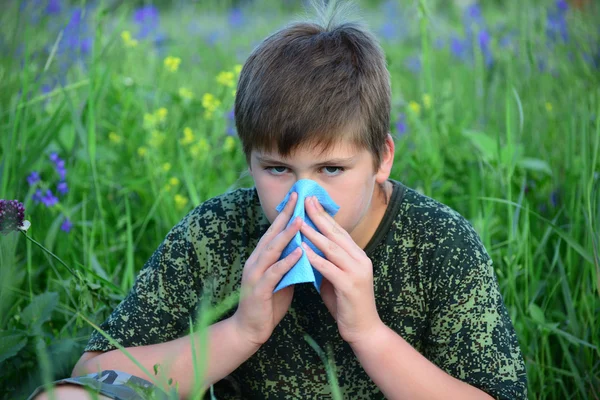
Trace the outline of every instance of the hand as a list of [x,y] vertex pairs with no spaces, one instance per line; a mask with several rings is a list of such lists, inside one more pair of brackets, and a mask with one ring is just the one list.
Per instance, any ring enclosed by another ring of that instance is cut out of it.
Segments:
[[316,198],[310,197],[305,199],[305,208],[311,220],[320,231],[320,233],[303,223],[300,231],[325,255],[327,259],[320,256],[303,243],[303,247],[312,266],[324,276],[321,287],[321,295],[326,306],[336,321],[341,337],[351,345],[370,339],[371,335],[383,325],[376,308],[374,292],[372,263],[364,251],[357,245],[346,231],[325,211]]
[[302,251],[297,249],[285,258],[279,261],[278,260],[283,250],[299,230],[302,220],[297,218],[286,228],[291,217],[297,200],[297,193],[293,192],[282,212],[277,216],[268,230],[260,240],[255,249],[246,262],[243,271],[241,287],[241,296],[238,308],[232,317],[238,326],[239,330],[245,339],[256,345],[260,346],[268,340],[274,329],[288,310],[292,300],[294,287],[290,286],[273,293],[274,289],[282,278],[300,258]]

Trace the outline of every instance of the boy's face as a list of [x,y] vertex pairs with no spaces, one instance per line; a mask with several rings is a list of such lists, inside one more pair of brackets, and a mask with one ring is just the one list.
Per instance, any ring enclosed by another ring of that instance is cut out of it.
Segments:
[[283,158],[277,153],[264,152],[252,150],[249,170],[254,180],[262,208],[271,224],[278,214],[276,207],[283,199],[295,182],[301,179],[309,179],[316,182],[327,191],[330,197],[341,207],[334,219],[351,235],[357,244],[363,239],[361,234],[371,230],[373,224],[377,227],[381,218],[375,221],[377,215],[382,215],[381,210],[385,211],[384,197],[380,195],[375,196],[378,190],[378,184],[387,182],[393,161],[394,146],[393,139],[389,135],[386,143],[388,151],[383,155],[381,165],[377,171],[373,171],[373,157],[367,149],[357,149],[343,141],[321,155],[319,149],[309,148],[298,148],[287,158]]

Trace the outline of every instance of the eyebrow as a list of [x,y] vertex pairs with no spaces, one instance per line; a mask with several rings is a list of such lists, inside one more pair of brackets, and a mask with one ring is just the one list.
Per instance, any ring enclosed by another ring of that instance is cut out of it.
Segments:
[[[313,164],[313,167],[316,167],[328,165],[330,166],[345,165],[353,163],[357,158],[356,156],[345,158],[335,158],[331,159],[321,162]],[[267,156],[262,156],[256,155],[256,159],[261,163],[266,164],[273,164],[287,167],[291,167],[284,162]]]

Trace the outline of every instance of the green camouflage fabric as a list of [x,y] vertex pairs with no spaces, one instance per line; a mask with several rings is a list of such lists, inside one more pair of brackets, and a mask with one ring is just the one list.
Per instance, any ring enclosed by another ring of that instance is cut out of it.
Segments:
[[[148,400],[152,399],[161,400],[168,400],[167,394],[149,382],[145,380],[122,371],[110,370],[106,370],[99,373],[93,373],[83,376],[68,378],[54,382],[52,386],[69,385],[81,386],[89,390],[91,397],[93,393],[100,394],[113,399],[120,400]],[[40,386],[29,396],[28,400],[32,400],[39,394],[44,391],[44,387]]]
[[[391,179],[394,187],[385,215],[365,251],[372,260],[376,301],[380,318],[422,354],[450,375],[481,389],[497,399],[525,399],[527,389],[525,368],[515,332],[500,293],[492,262],[479,237],[467,220],[450,208]],[[212,198],[193,210],[169,232],[164,241],[141,270],[131,291],[100,327],[125,347],[153,344],[172,340],[189,333],[189,320],[195,316],[201,300],[208,299],[215,306],[240,287],[243,265],[270,224],[260,206],[255,188],[243,188]],[[296,285],[292,306],[265,345],[225,379],[214,385],[217,399],[320,399],[332,397],[323,361],[303,336],[307,333],[323,349],[330,349],[334,358],[339,385],[345,398],[382,399],[383,395],[361,366],[348,344],[341,339],[334,320],[311,283]],[[114,349],[102,335],[93,333],[86,348],[87,351],[106,351]],[[234,309],[221,319],[234,315]]]

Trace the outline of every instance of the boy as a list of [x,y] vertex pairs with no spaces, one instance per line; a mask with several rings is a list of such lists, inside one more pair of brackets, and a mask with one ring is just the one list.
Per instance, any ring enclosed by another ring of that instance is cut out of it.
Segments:
[[[132,290],[101,328],[120,343],[150,372],[159,363],[158,375],[178,383],[181,397],[188,398],[194,387],[192,351],[189,323],[203,297],[210,297],[215,305],[240,288],[242,295],[237,309],[209,327],[204,388],[215,383],[216,398],[272,399],[289,398],[318,399],[332,395],[322,360],[303,337],[308,334],[322,347],[331,349],[343,398],[377,399],[496,398],[507,399],[526,398],[526,373],[514,330],[503,303],[489,256],[469,223],[453,210],[389,178],[394,158],[394,142],[389,134],[391,91],[384,55],[375,38],[359,24],[337,22],[343,14],[335,7],[333,14],[319,23],[295,23],[271,35],[254,50],[242,68],[235,103],[236,124],[255,187],[219,195],[196,208],[172,229],[140,273]],[[96,331],[73,372],[73,376],[104,370],[110,373],[93,378],[98,382],[112,374],[111,382],[130,379],[128,374],[149,380],[141,370]],[[341,208],[332,219],[314,199],[306,197],[304,206],[317,231],[299,219],[289,220],[297,201],[295,193],[280,214],[274,209],[299,179],[315,180]],[[303,252],[324,278],[319,293],[309,284],[290,286],[274,293],[274,288]],[[324,258],[304,247],[279,260],[282,250],[299,230],[324,253]],[[83,390],[75,386],[59,386],[62,398]],[[111,384],[103,384],[103,394],[116,398]]]

